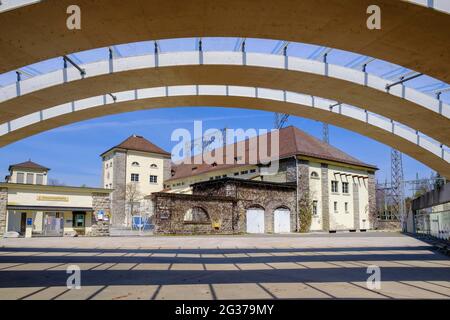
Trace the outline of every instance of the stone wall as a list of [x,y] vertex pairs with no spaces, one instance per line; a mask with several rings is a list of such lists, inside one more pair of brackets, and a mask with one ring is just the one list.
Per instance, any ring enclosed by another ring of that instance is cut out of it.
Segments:
[[110,198],[108,193],[93,193],[92,196],[93,197],[92,204],[93,209],[92,222],[92,228],[89,236],[109,236],[110,232],[109,231],[110,221],[97,221],[97,213],[101,210],[106,214],[111,213],[111,203]]
[[385,230],[400,231],[401,229],[401,223],[398,221],[391,221],[377,220],[375,229],[380,230]]
[[290,210],[291,216],[291,220],[290,224],[292,233],[296,231],[296,210],[295,203],[296,199],[295,192],[295,186],[283,188],[284,187],[266,186],[252,186],[243,184],[237,186],[237,200],[238,232],[245,233],[247,229],[246,220],[246,210],[252,207],[258,207],[264,210],[265,220],[265,233],[274,233],[274,211],[279,208],[285,208]]
[[126,199],[125,201],[126,193],[126,153],[124,152],[116,151],[113,158],[113,186],[114,190],[111,196],[111,225],[120,227],[123,226],[125,222],[125,216],[126,212],[125,209]]
[[0,236],[2,236],[6,231],[7,208],[8,194],[8,189],[6,188],[0,188]]
[[376,186],[375,173],[373,172],[368,172],[368,195],[369,211],[368,216],[369,214],[369,220],[370,228],[376,228],[377,221],[376,200]]
[[171,158],[168,158],[163,160],[163,181],[165,181],[171,178],[171,167],[172,163]]
[[330,220],[329,199],[329,195],[330,189],[329,191],[328,170],[328,165],[322,163],[321,168],[321,178],[322,200],[322,222],[323,230],[325,231],[329,231],[330,229]]
[[[199,195],[180,194],[158,193],[153,193],[151,197],[154,204],[155,210],[154,221],[156,234],[231,234],[235,232],[234,228],[235,199],[226,197]],[[198,207],[206,211],[208,217],[207,221],[201,222],[190,222],[184,220],[186,211]]]
[[[302,224],[300,215],[306,211],[312,210],[312,205],[310,197],[310,187],[309,180],[310,182],[309,169],[309,161],[299,160],[297,162],[297,170],[298,176],[296,181],[297,185],[297,198],[298,204],[297,202],[298,218],[298,224],[300,231],[302,228],[301,224]],[[305,230],[309,231],[309,227]]]
[[289,209],[291,213],[291,232],[297,232],[296,195],[296,188],[295,184],[285,184],[266,182],[235,179],[230,178],[195,184],[193,186],[193,193],[208,196],[213,196],[232,197],[236,199],[236,206],[234,215],[236,218],[234,228],[235,232],[245,233],[247,229],[246,222],[246,210],[252,207],[256,207],[264,210],[265,218],[265,232],[270,233],[274,232],[274,211],[279,208]]

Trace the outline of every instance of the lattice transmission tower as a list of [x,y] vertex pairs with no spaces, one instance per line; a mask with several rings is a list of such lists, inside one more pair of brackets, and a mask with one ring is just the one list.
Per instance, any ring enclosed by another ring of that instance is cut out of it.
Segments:
[[405,216],[404,199],[404,177],[402,161],[402,153],[395,149],[391,149],[391,186],[392,212],[403,225],[404,220]]
[[274,128],[276,129],[280,129],[284,127],[288,120],[289,116],[289,114],[275,113],[274,116]]

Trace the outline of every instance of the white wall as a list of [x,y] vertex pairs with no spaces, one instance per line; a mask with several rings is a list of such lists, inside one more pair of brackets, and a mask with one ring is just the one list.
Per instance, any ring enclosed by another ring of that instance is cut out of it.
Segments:
[[[322,197],[322,192],[321,169],[321,164],[319,163],[309,162],[309,177],[310,195],[311,201],[317,201],[317,215],[313,216],[312,219],[310,231],[319,231],[323,229],[323,220]],[[313,172],[317,172],[319,179],[313,178],[312,179],[311,175]]]
[[[366,171],[336,166],[329,166],[328,169],[329,206],[330,210],[330,230],[336,230],[355,229],[354,222],[353,184],[354,183],[358,183],[359,187],[359,201],[360,227],[363,228],[369,228],[368,221],[368,175]],[[338,193],[331,192],[331,181],[338,181]],[[343,193],[343,182],[348,182],[349,186],[349,193]],[[337,211],[334,210],[334,202],[337,202]],[[348,210],[345,212],[345,203],[348,203]],[[366,220],[364,225],[361,224],[363,220]]]
[[[127,151],[126,168],[126,184],[131,183],[131,174],[139,174],[139,181],[138,185],[139,191],[144,196],[149,195],[154,192],[158,192],[163,190],[164,180],[163,182],[164,174],[164,159],[165,159],[162,155],[152,154],[143,153],[134,151]],[[157,176],[157,183],[150,183],[150,175],[154,175]],[[133,162],[137,162],[140,166],[133,166]],[[156,168],[152,168],[152,165],[156,165]]]
[[15,189],[12,187],[8,187],[8,205],[38,206],[63,207],[92,207],[92,197],[91,193],[82,193],[62,191],[23,190],[19,189]]

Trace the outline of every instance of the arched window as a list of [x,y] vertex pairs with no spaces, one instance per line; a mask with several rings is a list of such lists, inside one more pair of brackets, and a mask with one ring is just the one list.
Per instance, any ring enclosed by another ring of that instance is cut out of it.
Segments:
[[311,172],[311,178],[315,179],[319,179],[319,176],[317,172],[316,171],[312,171],[314,172]]
[[156,164],[152,164],[151,163],[150,168],[155,169],[159,168],[158,167]]
[[138,162],[134,161],[136,162],[132,162],[132,166],[137,167],[139,167],[140,166]]
[[202,208],[198,207],[194,207],[192,208],[187,210],[184,216],[184,222],[201,223],[207,223],[209,222],[209,218],[207,212]]

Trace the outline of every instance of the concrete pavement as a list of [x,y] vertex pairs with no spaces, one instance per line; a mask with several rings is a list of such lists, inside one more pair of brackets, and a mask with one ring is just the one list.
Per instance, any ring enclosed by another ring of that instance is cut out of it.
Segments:
[[[431,246],[419,240],[396,233],[378,233],[365,233],[295,235],[160,237],[60,238],[0,239],[0,299],[268,299],[291,298],[314,299],[401,299],[408,298],[431,299],[450,299],[450,258],[432,250]],[[67,289],[66,284],[68,276],[66,270],[69,265],[78,265],[81,270],[81,289]],[[381,289],[368,289],[366,283],[368,277],[367,266],[378,265],[381,269]]]

